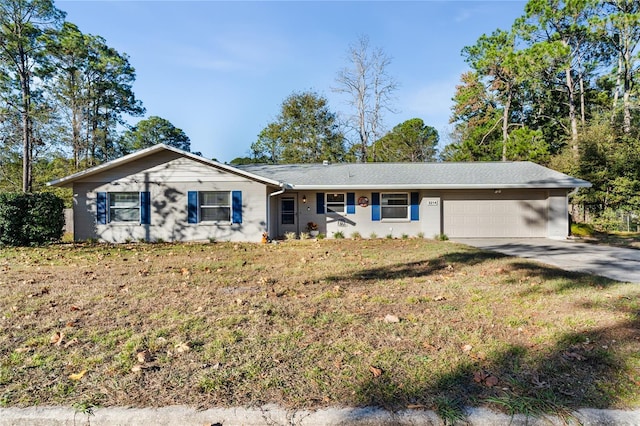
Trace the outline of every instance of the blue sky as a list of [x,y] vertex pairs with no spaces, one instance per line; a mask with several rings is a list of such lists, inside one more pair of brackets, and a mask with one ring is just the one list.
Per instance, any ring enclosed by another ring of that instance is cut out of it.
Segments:
[[399,84],[393,105],[398,113],[385,115],[386,128],[390,128],[410,118],[419,118],[439,131],[442,145],[448,141],[451,100],[460,76],[468,68],[460,53],[463,47],[474,43],[479,36],[499,28],[508,29],[524,9],[525,1],[416,1],[410,2],[356,1],[352,2],[332,1],[234,2],[212,1],[58,1],[55,5],[67,13],[67,20],[76,24],[83,32],[104,37],[109,45],[128,55],[137,75],[134,91],[147,109],[146,117],[154,115],[166,118],[190,137],[192,150],[224,162],[247,155],[259,132],[278,115],[283,100],[292,93],[310,90],[328,98],[331,111],[346,114],[349,110],[342,95],[332,92],[338,71],[348,65],[347,49],[363,35],[369,36],[371,46],[383,49],[392,60],[388,70]]

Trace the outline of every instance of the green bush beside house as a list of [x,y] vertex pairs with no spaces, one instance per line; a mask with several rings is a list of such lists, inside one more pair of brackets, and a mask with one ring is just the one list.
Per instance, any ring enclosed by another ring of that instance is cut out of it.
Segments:
[[21,193],[0,193],[0,245],[21,246],[35,246],[60,241],[64,232],[64,201],[59,197],[50,193],[25,194]]

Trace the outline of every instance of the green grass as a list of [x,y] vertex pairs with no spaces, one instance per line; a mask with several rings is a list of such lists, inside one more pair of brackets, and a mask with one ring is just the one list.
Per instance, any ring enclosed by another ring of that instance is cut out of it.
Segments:
[[571,223],[571,235],[581,237],[588,237],[595,236],[596,232],[592,225],[585,223]]
[[[640,406],[638,316],[640,292],[636,286],[583,274],[565,272],[528,261],[473,249],[459,244],[423,239],[380,239],[287,241],[276,245],[226,243],[198,244],[59,245],[46,248],[3,249],[0,253],[0,313],[5,331],[0,337],[0,405],[9,406],[56,404],[75,406],[82,413],[94,406],[237,406],[276,403],[287,407],[318,408],[330,405],[379,406],[395,410],[415,405],[435,410],[449,423],[463,420],[465,406],[484,406],[510,413],[538,414],[563,413],[579,407],[628,408]],[[139,351],[148,350],[154,359],[148,365],[136,359]],[[53,333],[63,333],[62,344],[51,343]],[[69,375],[88,370],[80,380],[70,380]],[[386,315],[398,316],[400,322],[385,322]]]

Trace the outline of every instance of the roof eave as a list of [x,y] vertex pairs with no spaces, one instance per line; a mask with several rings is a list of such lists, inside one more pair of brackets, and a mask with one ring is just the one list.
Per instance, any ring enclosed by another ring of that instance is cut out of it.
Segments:
[[381,185],[291,185],[291,188],[295,190],[392,190],[406,189],[427,190],[434,190],[449,189],[453,190],[470,189],[570,189],[584,187],[591,187],[591,184],[587,182],[568,182],[560,184],[549,183],[543,184],[534,183],[530,184],[434,184],[401,184],[389,185],[390,184]]
[[261,176],[212,160],[179,149],[165,144],[160,144],[147,148],[143,149],[119,158],[97,166],[53,181],[47,182],[46,186],[65,187],[71,187],[74,182],[80,179],[86,178],[145,157],[162,150],[166,150],[174,152],[194,160],[217,168],[235,174],[246,177],[246,178],[266,184],[281,187],[281,182]]

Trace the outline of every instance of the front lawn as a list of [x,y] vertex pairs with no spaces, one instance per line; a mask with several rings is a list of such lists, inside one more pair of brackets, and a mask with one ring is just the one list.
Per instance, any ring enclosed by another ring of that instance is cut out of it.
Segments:
[[452,243],[418,239],[343,240],[293,241],[270,245],[222,243],[204,244],[63,245],[44,248],[1,249],[0,256],[0,405],[15,406],[60,404],[70,406],[158,406],[182,404],[198,407],[277,404],[287,407],[310,408],[347,405],[434,409],[449,421],[461,417],[463,406],[484,406],[508,412],[563,414],[577,407],[627,408],[640,406],[640,291],[637,284],[619,283],[604,278],[573,273]]

